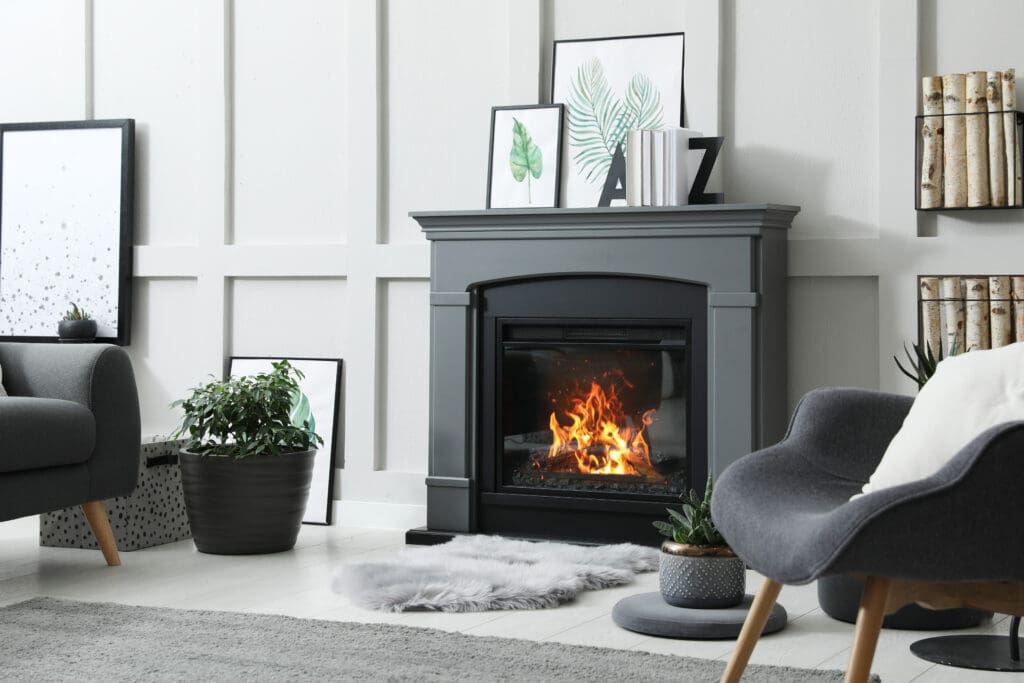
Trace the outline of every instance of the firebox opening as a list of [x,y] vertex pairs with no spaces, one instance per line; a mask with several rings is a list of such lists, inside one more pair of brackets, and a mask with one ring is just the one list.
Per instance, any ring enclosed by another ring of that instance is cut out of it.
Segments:
[[657,533],[650,522],[663,517],[666,505],[678,502],[678,494],[707,478],[708,288],[701,284],[661,278],[608,274],[565,274],[497,281],[472,291],[475,330],[475,419],[474,528],[484,532],[596,541],[657,543]]
[[690,384],[687,350],[689,327],[687,321],[631,321],[628,326],[590,325],[583,321],[538,322],[499,321],[500,452],[499,490],[557,495],[594,495],[653,499],[676,496],[689,486],[688,392]]

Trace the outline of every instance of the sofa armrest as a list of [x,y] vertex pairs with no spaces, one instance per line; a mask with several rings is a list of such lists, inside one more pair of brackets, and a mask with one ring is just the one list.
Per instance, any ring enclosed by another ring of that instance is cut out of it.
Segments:
[[899,430],[913,402],[913,397],[868,390],[849,388],[825,388],[811,391],[802,398],[795,411],[784,441],[796,451],[802,453],[811,464],[836,476],[859,482],[866,482],[875,470],[891,440]]
[[120,347],[102,344],[76,344],[72,345],[13,343],[0,343],[0,365],[4,370],[4,384],[11,395],[61,399],[81,403],[93,413],[96,426],[96,445],[92,456],[87,463],[90,471],[90,500],[96,500],[129,493],[136,484],[141,433],[138,395],[133,370],[127,353]]

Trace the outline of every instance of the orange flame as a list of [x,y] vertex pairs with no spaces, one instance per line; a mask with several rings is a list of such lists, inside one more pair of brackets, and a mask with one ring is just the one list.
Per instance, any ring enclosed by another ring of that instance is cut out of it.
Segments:
[[607,393],[595,382],[591,382],[589,394],[570,398],[571,408],[563,414],[572,422],[566,427],[560,423],[555,412],[551,413],[549,423],[553,438],[546,461],[534,462],[535,467],[556,471],[574,471],[586,474],[614,474],[640,476],[653,479],[659,478],[650,461],[649,447],[644,435],[645,428],[653,422],[654,409],[644,411],[639,428],[625,426],[626,416],[613,384]]

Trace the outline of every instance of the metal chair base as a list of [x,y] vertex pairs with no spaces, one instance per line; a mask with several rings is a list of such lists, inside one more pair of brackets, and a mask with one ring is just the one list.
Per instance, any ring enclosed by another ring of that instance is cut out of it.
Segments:
[[935,637],[917,641],[910,646],[911,652],[920,658],[943,665],[982,670],[1024,672],[1024,662],[1020,656],[1020,640],[1019,635],[1020,617],[1012,617],[1009,636],[964,635]]

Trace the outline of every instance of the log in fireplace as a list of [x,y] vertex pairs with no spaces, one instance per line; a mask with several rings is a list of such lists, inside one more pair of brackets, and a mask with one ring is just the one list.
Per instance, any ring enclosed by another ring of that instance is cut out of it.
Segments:
[[798,208],[772,205],[715,205],[648,209],[494,211],[414,214],[431,242],[431,383],[427,527],[408,532],[408,542],[435,543],[463,531],[590,541],[658,542],[652,525],[685,489],[701,487],[708,472],[717,472],[742,455],[781,436],[785,426],[785,307],[786,231]]

